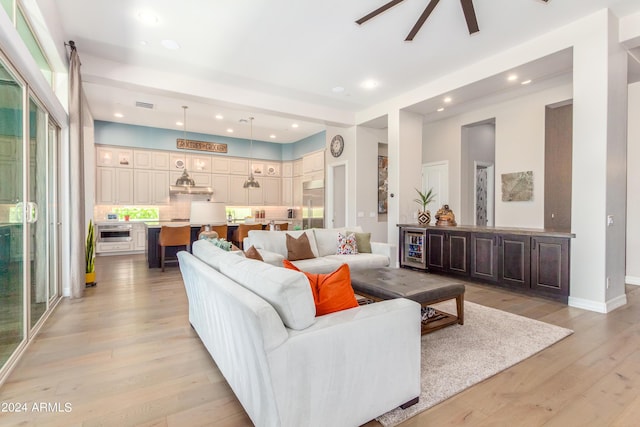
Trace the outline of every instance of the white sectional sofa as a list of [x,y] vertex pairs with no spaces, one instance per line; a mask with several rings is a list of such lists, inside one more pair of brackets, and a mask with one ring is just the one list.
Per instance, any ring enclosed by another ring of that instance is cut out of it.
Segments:
[[308,280],[304,274],[243,257],[241,253],[226,252],[201,239],[193,244],[193,255],[183,251],[178,256],[189,303],[189,320],[251,419],[255,426],[358,426],[419,396],[420,390],[420,308],[417,303],[404,299],[386,301],[315,317],[315,307]]
[[292,261],[299,269],[312,273],[328,273],[334,270],[344,263],[348,264],[351,270],[396,266],[396,247],[387,243],[371,242],[371,253],[362,253],[346,255],[337,255],[338,231],[344,234],[348,231],[362,232],[361,227],[349,227],[351,228],[323,229],[315,229],[284,231],[250,230],[243,243],[243,248],[249,248],[252,244],[268,263],[278,266],[282,266],[282,260],[287,258],[286,233],[297,238],[303,233],[307,234],[315,258]]

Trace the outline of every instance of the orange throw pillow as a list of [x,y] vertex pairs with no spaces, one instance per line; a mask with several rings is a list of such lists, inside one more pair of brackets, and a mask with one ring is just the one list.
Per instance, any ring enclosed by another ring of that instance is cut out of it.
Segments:
[[351,308],[358,307],[358,303],[351,285],[349,265],[345,264],[341,265],[338,269],[331,273],[325,274],[319,274],[304,272],[299,269],[288,260],[283,260],[284,267],[303,272],[307,277],[310,284],[316,307],[316,316],[319,316]]

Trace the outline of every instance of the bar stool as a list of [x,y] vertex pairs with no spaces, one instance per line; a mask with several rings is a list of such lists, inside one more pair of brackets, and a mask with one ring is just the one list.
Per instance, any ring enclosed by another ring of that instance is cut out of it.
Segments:
[[244,238],[248,236],[248,232],[251,230],[262,230],[262,224],[239,224],[237,228],[232,235],[232,242],[241,249],[243,249],[243,242]]
[[161,264],[162,272],[164,272],[166,246],[186,246],[186,250],[190,252],[191,232],[191,227],[187,225],[185,226],[178,226],[174,227],[170,226],[161,226],[159,237],[159,244],[161,248]]
[[[218,235],[218,238],[227,240],[228,227],[225,223],[225,225],[211,225],[210,228],[211,231],[215,231]],[[202,225],[198,233],[198,238],[202,232],[205,231],[206,226]]]
[[277,230],[279,226],[279,230],[284,231],[288,230],[288,226],[289,224],[285,222],[285,223],[276,224],[276,228]]

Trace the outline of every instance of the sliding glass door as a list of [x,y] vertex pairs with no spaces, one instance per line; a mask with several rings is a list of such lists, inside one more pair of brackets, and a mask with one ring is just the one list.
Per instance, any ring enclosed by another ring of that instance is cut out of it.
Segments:
[[28,87],[7,64],[0,54],[0,378],[6,370],[7,365],[22,349],[59,297],[59,284],[58,201],[58,143],[59,127],[51,121],[47,112],[30,91]]
[[21,212],[24,205],[23,191],[24,151],[23,135],[25,86],[0,61],[0,231],[0,308],[0,366],[4,365],[25,339],[25,297],[23,252],[24,242],[24,225]]

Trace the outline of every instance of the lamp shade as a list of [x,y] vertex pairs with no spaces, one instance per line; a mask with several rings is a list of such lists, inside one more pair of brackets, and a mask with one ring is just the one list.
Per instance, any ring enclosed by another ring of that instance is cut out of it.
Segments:
[[224,203],[200,201],[191,201],[190,223],[193,225],[217,225],[226,224],[227,222],[226,212]]

